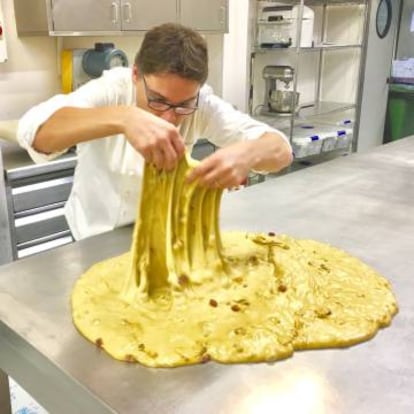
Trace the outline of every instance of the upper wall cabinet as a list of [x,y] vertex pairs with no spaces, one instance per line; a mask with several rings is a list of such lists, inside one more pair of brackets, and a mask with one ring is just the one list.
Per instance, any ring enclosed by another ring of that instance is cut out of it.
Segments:
[[51,32],[77,32],[121,30],[121,22],[119,14],[120,5],[116,1],[110,0],[74,0],[70,1],[64,0],[50,0],[51,14]]
[[[125,34],[137,31],[145,31],[156,25],[167,22],[179,22],[200,31],[213,32],[226,32],[228,28],[228,0],[89,0],[30,0],[14,0],[17,28],[19,35],[48,34],[58,36],[118,34]],[[36,16],[36,22],[32,17]]]
[[177,5],[175,0],[120,0],[120,14],[121,30],[147,30],[156,25],[167,22],[177,22]]
[[124,31],[147,30],[153,26],[166,22],[177,22],[177,5],[175,0],[170,1],[162,0],[73,0],[51,0],[51,14],[52,18],[53,32],[59,33],[64,32],[85,32],[108,31],[118,30]]
[[193,0],[181,0],[179,3],[180,8],[179,12],[180,18],[180,22],[185,25],[200,31],[228,32],[228,0],[197,0],[196,2]]

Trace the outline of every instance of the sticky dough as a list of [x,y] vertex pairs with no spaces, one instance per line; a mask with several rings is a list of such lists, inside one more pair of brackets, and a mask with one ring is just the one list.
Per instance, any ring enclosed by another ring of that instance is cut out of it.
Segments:
[[220,233],[218,224],[221,190],[213,190],[185,183],[186,174],[197,162],[186,157],[172,173],[160,173],[150,166],[145,167],[143,190],[130,252],[95,264],[76,282],[72,294],[72,310],[74,323],[82,334],[116,359],[139,363],[153,367],[170,367],[214,360],[225,363],[279,360],[290,356],[295,350],[349,346],[371,338],[380,328],[389,325],[398,308],[389,283],[374,270],[359,260],[336,248],[313,240],[298,240],[286,235],[276,235],[272,232],[256,234],[243,232]]

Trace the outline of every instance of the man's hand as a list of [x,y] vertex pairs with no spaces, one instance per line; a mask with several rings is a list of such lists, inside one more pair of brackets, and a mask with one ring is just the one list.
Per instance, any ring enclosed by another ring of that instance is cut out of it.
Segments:
[[199,165],[192,170],[187,179],[189,183],[198,179],[199,184],[211,188],[230,188],[239,186],[246,178],[250,170],[252,169],[276,172],[288,166],[292,161],[292,154],[291,147],[283,137],[279,134],[273,133],[266,133],[256,140],[242,141],[220,149],[208,157],[201,161]]
[[199,184],[210,188],[230,188],[239,186],[244,181],[248,174],[253,161],[252,160],[248,150],[249,146],[249,142],[240,142],[227,147],[219,149],[211,155],[201,161],[199,165],[192,170],[188,177],[188,182],[198,180]]
[[184,141],[177,128],[172,124],[144,110],[135,107],[131,107],[124,120],[124,134],[130,143],[144,158],[146,162],[154,164],[157,169],[169,171],[175,168],[179,160],[183,155],[185,151]]

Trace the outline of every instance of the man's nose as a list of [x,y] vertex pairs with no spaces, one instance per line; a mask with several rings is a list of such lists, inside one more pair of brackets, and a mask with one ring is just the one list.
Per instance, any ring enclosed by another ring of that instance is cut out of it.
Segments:
[[160,117],[170,123],[177,125],[178,118],[176,112],[175,114],[174,108],[171,108],[166,111],[162,112],[161,116]]

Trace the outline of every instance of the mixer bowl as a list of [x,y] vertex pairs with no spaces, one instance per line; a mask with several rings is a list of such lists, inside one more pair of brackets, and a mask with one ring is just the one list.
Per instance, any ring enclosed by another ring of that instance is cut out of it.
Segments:
[[290,113],[295,112],[299,101],[299,93],[293,91],[273,90],[270,96],[269,103],[270,106],[273,111],[283,113]]

